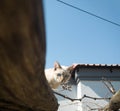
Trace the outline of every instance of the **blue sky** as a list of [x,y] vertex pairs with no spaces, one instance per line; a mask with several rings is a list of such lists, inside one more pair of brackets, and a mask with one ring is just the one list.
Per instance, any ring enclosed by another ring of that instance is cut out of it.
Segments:
[[[45,18],[47,45],[46,64],[46,68],[53,67],[54,62],[57,61],[61,63],[59,64],[66,65],[71,65],[74,63],[78,63],[99,64],[120,64],[120,26],[115,25],[111,23],[105,21],[81,11],[66,5],[62,3],[57,0],[44,0],[44,6]],[[106,19],[115,23],[120,24],[120,0],[61,0],[64,2],[72,5],[81,9],[89,12]]]

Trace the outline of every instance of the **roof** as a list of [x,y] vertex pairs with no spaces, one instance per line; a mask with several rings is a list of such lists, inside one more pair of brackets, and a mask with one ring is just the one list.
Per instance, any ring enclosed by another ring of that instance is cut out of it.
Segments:
[[115,68],[119,68],[120,70],[120,64],[73,64],[73,66],[72,66],[74,70],[73,69],[73,73],[74,71],[79,69],[80,68],[111,68],[109,69],[113,68],[111,69]]
[[[87,79],[92,80],[99,80],[103,77],[109,78],[114,80],[118,80],[119,79],[120,81],[120,64],[73,64],[72,77],[75,78],[75,72],[77,72],[76,78],[77,76],[77,78],[79,77],[80,79],[89,80]],[[99,72],[97,73],[95,72],[90,72],[89,74],[89,71],[92,71],[91,69],[94,69],[93,71],[95,71],[96,68],[97,69],[99,70],[96,70],[97,71]],[[104,70],[104,69],[108,71],[107,72],[105,71],[101,73],[99,69],[101,69]]]
[[74,69],[76,67],[120,67],[120,64],[73,64]]

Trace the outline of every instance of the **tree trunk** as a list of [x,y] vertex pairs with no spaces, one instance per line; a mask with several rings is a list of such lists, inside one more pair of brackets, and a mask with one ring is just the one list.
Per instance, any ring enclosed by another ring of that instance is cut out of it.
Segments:
[[53,93],[46,80],[44,73],[46,50],[45,37],[44,22],[42,4],[42,0],[1,0],[0,3],[0,111],[56,111],[58,107],[58,105],[57,100],[53,94]]

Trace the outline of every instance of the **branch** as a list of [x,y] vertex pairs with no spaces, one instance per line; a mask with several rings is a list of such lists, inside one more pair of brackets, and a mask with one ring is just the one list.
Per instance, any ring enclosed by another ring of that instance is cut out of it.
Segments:
[[69,97],[64,95],[57,92],[53,91],[53,93],[58,95],[64,98],[71,100],[72,102],[75,101],[79,101],[77,100],[82,101],[79,99],[73,99]]
[[102,80],[102,81],[108,89],[112,94],[115,94],[116,92],[113,85],[112,85],[111,81],[103,77]]
[[94,100],[98,100],[109,99],[110,101],[110,98],[97,98],[89,96],[83,95],[83,97],[79,99],[74,99],[64,95],[57,92],[53,91],[53,93],[58,95],[62,97],[72,101],[72,102],[75,101],[80,101],[80,102],[85,98],[93,99]]
[[101,100],[106,99],[110,100],[112,98],[97,98],[89,96],[84,95],[84,97],[89,98],[95,100]]

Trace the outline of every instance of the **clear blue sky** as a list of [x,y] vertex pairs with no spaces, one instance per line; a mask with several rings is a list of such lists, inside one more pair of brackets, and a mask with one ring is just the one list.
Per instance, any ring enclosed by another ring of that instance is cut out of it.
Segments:
[[[66,5],[56,0],[44,0],[45,21],[46,27],[47,48],[46,63],[46,68],[53,67],[54,62],[57,61],[61,63],[63,65],[71,65],[74,63],[103,64],[120,64],[120,26],[110,23],[93,16],[81,11]],[[106,19],[115,23],[120,24],[120,0],[62,0],[62,1],[72,5],[81,9],[89,12]]]

